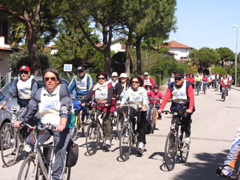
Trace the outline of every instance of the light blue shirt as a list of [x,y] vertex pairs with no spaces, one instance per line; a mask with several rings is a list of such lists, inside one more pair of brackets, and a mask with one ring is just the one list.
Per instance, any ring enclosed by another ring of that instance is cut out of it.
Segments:
[[[148,103],[147,93],[145,88],[141,87],[138,87],[138,91],[142,91],[143,93],[142,94],[143,98],[142,96],[143,100],[143,105],[147,105]],[[127,91],[125,93],[124,97],[122,99],[121,104],[125,104],[125,103],[129,98],[129,92],[132,88],[133,91],[133,87],[129,87]]]

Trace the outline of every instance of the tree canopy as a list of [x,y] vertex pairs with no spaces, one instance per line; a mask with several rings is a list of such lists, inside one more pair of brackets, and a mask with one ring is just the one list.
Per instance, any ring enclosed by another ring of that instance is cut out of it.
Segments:
[[224,60],[225,62],[228,61],[233,61],[235,60],[235,56],[233,52],[233,51],[226,47],[221,47],[216,49],[220,56],[222,63],[222,67],[224,67]]

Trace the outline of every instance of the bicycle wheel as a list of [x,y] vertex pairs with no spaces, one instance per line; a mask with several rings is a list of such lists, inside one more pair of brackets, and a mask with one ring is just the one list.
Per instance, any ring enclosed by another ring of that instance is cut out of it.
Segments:
[[117,117],[117,133],[118,139],[120,139],[121,131],[123,123],[122,120],[123,122],[123,118],[121,119],[119,118],[119,114]]
[[95,154],[97,150],[99,142],[100,142],[100,133],[99,126],[96,121],[92,121],[89,125],[86,136],[86,146],[88,154],[91,155]]
[[151,132],[153,135],[154,131],[154,127],[156,115],[156,111],[154,110],[152,111],[152,115],[151,122],[152,120],[151,125]]
[[75,128],[74,126],[73,131],[71,137],[72,140],[75,141],[77,140],[78,132],[78,130],[79,122],[77,118],[75,122]]
[[82,133],[83,137],[86,137],[86,133],[88,133],[86,131],[88,127],[88,126],[91,122],[91,121],[90,117],[84,116],[84,118],[81,128]]
[[130,123],[129,125],[128,123],[123,126],[121,131],[119,144],[120,156],[124,162],[125,161],[128,160],[131,152],[132,144],[132,136],[131,132]]
[[[30,179],[32,180],[34,177],[35,166],[36,167],[34,160],[36,159],[34,157],[30,157],[30,156],[26,158],[21,166],[18,176],[18,180],[29,180],[27,179],[31,180]],[[36,178],[34,179],[38,180],[38,174],[36,174]]]
[[182,141],[180,151],[180,157],[182,162],[185,163],[187,162],[187,160],[189,153],[189,144],[186,144],[184,140],[185,140],[186,136],[186,134],[183,130],[182,135]]
[[203,86],[203,91],[205,95],[206,92],[206,88],[207,87]]
[[225,101],[226,97],[226,90],[224,90],[223,97],[223,103]]
[[[5,165],[8,167],[12,166],[15,162],[18,156],[19,151],[19,147],[20,141],[19,135],[15,129],[11,127],[11,124],[6,124],[5,122],[4,126],[6,126],[4,129],[5,131],[1,140],[1,157],[4,164]],[[1,133],[2,135],[2,130]]]
[[165,152],[164,157],[166,165],[166,166],[168,170],[169,171],[173,170],[176,162],[177,152],[177,143],[175,139],[174,132],[170,131],[167,137],[165,145]]
[[61,179],[66,180],[70,180],[71,171],[71,167],[65,167],[64,170],[63,174]]

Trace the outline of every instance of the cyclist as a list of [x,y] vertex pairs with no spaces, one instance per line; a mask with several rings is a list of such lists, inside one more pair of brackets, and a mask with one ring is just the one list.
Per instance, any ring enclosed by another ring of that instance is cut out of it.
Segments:
[[144,75],[144,77],[142,77],[143,85],[142,87],[144,87],[148,84],[151,83],[152,87],[154,86],[155,82],[151,76],[150,77],[148,72],[145,72]]
[[215,74],[214,72],[211,76],[212,82],[212,88],[215,88]]
[[116,110],[115,103],[116,105],[115,92],[115,91],[112,85],[108,80],[107,82],[107,74],[104,72],[100,72],[97,74],[97,78],[98,82],[94,84],[92,88],[82,102],[82,106],[85,106],[85,102],[86,102],[91,99],[92,96],[94,96],[94,102],[97,103],[101,103],[106,104],[102,106],[100,105],[96,105],[98,106],[92,109],[93,114],[96,110],[97,112],[97,116],[99,116],[103,111],[103,118],[102,116],[103,124],[103,131],[105,139],[104,144],[103,144],[106,148],[110,148],[111,147],[112,135],[111,117]]
[[184,80],[184,75],[181,73],[176,73],[175,76],[175,82],[170,85],[169,86],[162,102],[160,107],[157,113],[161,113],[165,106],[168,101],[169,98],[172,97],[172,104],[170,108],[171,111],[177,111],[182,110],[182,111],[186,110],[187,116],[183,116],[179,115],[179,118],[182,118],[182,122],[184,126],[184,129],[181,129],[186,132],[186,137],[185,141],[186,143],[190,143],[191,125],[192,119],[191,121],[191,116],[195,109],[194,104],[194,97],[193,88],[191,84],[191,82]]
[[[138,150],[139,152],[143,152],[144,150],[144,146],[146,143],[145,129],[144,129],[146,118],[146,109],[148,100],[147,97],[146,89],[144,87],[140,87],[144,84],[140,76],[135,76],[131,78],[130,83],[132,86],[128,89],[123,98],[121,102],[120,107],[128,100],[131,105],[141,105],[142,106],[142,110],[137,115],[137,120],[138,146]],[[134,117],[136,111],[137,106],[136,107],[136,108],[130,107],[130,121],[132,121],[133,127],[135,126],[135,122]]]
[[31,72],[29,66],[28,66],[23,65],[22,67],[21,65],[19,72],[20,74],[20,78],[15,80],[14,81],[11,87],[3,101],[1,105],[0,104],[0,109],[2,109],[7,103],[12,96],[16,93],[17,93],[17,102],[20,107],[21,108],[26,106],[33,95],[37,90],[38,89],[38,85],[37,81],[34,78],[34,76],[31,76]]
[[191,81],[194,86],[196,83],[195,79],[192,73],[190,73],[188,79],[187,77],[187,81]]
[[240,154],[240,125],[238,129],[238,133],[235,137],[231,147],[228,154],[227,153],[227,158],[224,162],[224,166],[222,170],[222,174],[228,177],[232,175],[233,175],[235,167],[236,162],[238,158],[239,152]]
[[[205,74],[203,78],[202,76],[203,87],[204,85],[207,89],[208,82],[208,78],[206,74]],[[207,90],[206,88],[205,91]]]
[[149,92],[152,90],[152,85],[149,81],[145,86],[146,91]]
[[[76,93],[75,98],[77,99],[80,97],[85,97],[88,93],[92,87],[93,85],[93,80],[90,74],[85,73],[85,69],[83,66],[79,66],[77,69],[77,74],[79,75],[74,76],[71,81],[68,87],[69,92],[72,93],[72,92],[75,88]],[[75,100],[77,101],[73,101],[74,109],[79,110],[81,109],[80,102],[79,100]],[[86,107],[82,107],[84,114],[88,116],[87,108]]]
[[[159,98],[156,100],[150,99],[149,108],[148,114],[148,118],[150,121],[151,114],[151,110],[152,110],[154,106],[154,102],[156,102],[155,107],[157,109],[161,108],[160,107],[160,98],[163,98],[164,96],[159,90],[159,86],[156,84],[155,84],[152,91],[148,92],[147,91],[147,96],[153,98]],[[158,118],[161,120],[162,119],[161,114],[160,112],[158,115]]]
[[199,73],[197,73],[195,78],[196,82],[196,90],[198,86],[199,88],[199,94],[201,91],[201,76],[200,78]]
[[113,72],[109,81],[112,85],[114,88],[115,86],[118,82],[118,76],[117,72]]
[[222,86],[221,82],[223,78],[224,80],[224,73],[221,74],[223,75],[219,78],[220,86],[220,93],[222,93]]
[[44,74],[44,87],[38,89],[29,102],[28,106],[21,114],[21,116],[17,122],[15,122],[14,127],[18,128],[21,123],[31,120],[32,116],[38,111],[41,119],[41,123],[45,125],[49,123],[56,127],[56,130],[51,130],[49,129],[42,134],[39,138],[39,141],[41,144],[47,141],[51,136],[51,134],[54,134],[55,148],[55,162],[53,166],[53,170],[52,175],[53,179],[57,179],[57,180],[61,179],[63,174],[64,170],[66,155],[65,155],[68,144],[71,137],[72,129],[74,125],[75,120],[71,121],[68,118],[71,112],[72,105],[72,101],[68,90],[65,85],[63,85],[59,76],[57,72],[53,69],[47,69]]
[[[38,88],[38,83],[31,74],[31,72],[29,66],[24,65],[20,67],[19,71],[20,75],[20,78],[13,81],[12,85],[6,96],[3,101],[1,107],[0,105],[0,110],[5,107],[5,106],[12,96],[16,93],[17,93],[17,102],[20,107],[21,108],[26,107],[28,104],[31,98],[37,90]],[[31,151],[30,143],[30,141],[26,140],[27,144],[25,145],[23,150],[27,152],[29,152]],[[26,128],[24,128],[20,130],[20,134],[21,133],[26,131]],[[34,117],[35,122],[36,121],[38,117]],[[16,149],[12,152],[14,154]],[[33,124],[35,123],[30,123]]]
[[227,93],[227,97],[228,95],[228,90],[230,83],[230,81],[228,80],[226,75],[225,74],[223,79],[222,79],[220,84],[222,85],[222,92],[221,99],[223,99],[224,90],[226,89]]

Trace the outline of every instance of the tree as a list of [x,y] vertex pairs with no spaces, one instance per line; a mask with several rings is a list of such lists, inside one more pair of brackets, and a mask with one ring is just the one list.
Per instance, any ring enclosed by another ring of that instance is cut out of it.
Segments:
[[212,69],[212,73],[217,73],[221,75],[222,73],[227,74],[227,71],[222,67],[217,66],[213,68]]
[[220,56],[217,52],[216,50],[205,47],[202,48],[198,50],[194,49],[190,52],[189,56],[191,59],[191,63],[192,61],[193,65],[197,65],[199,69],[204,69],[209,68],[210,65],[214,64],[218,64],[220,60]]
[[217,51],[220,55],[221,60],[222,64],[222,67],[224,67],[224,60],[225,62],[228,61],[234,61],[235,57],[234,53],[233,52],[233,51],[226,47],[221,47],[216,49]]
[[24,24],[26,28],[26,32],[27,47],[31,63],[31,69],[35,75],[42,74],[40,61],[39,57],[37,41],[37,37],[41,27],[44,22],[47,24],[51,24],[53,20],[58,18],[60,14],[71,11],[72,6],[75,1],[61,0],[50,0],[52,1],[44,0],[1,0],[0,5],[0,9],[9,16],[9,17],[15,21],[20,22]]

